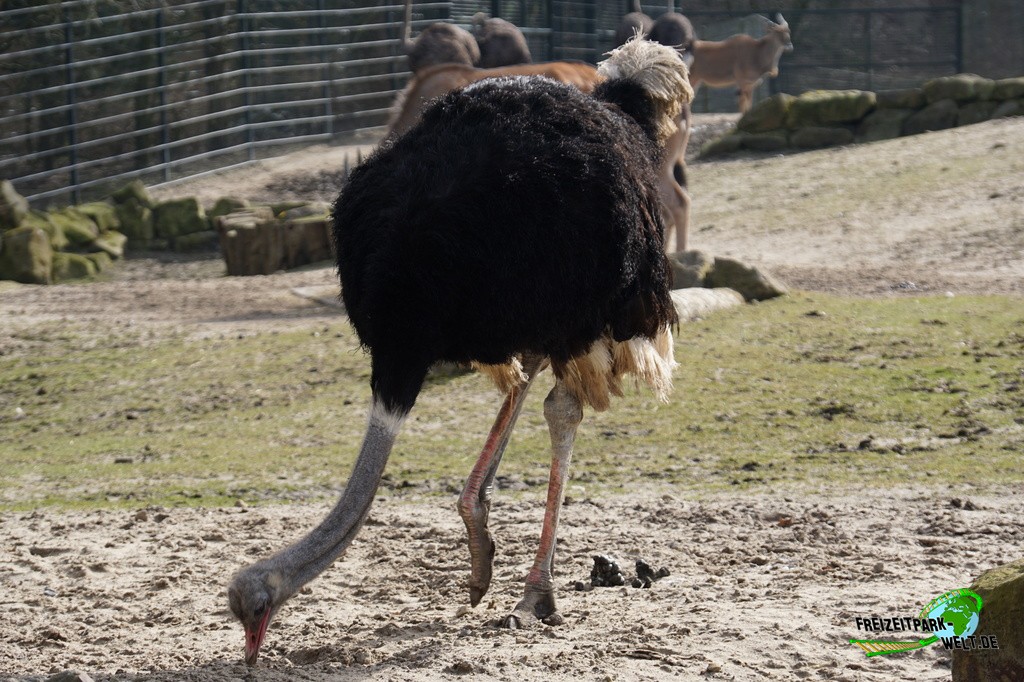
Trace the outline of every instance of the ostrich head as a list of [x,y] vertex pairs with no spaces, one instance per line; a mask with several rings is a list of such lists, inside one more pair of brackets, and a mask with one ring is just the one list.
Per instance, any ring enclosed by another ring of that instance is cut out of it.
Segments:
[[281,572],[267,566],[265,562],[260,562],[238,572],[233,579],[228,591],[228,597],[230,609],[243,625],[245,632],[245,660],[248,665],[254,665],[256,661],[269,624],[279,607],[291,594],[282,588],[284,582]]
[[693,91],[688,78],[688,69],[674,49],[644,39],[639,30],[630,41],[608,53],[609,57],[598,65],[598,72],[610,79],[625,79],[634,81],[641,86],[655,107],[657,114],[656,126],[660,144],[664,144],[678,129],[677,121],[686,105],[693,100]]

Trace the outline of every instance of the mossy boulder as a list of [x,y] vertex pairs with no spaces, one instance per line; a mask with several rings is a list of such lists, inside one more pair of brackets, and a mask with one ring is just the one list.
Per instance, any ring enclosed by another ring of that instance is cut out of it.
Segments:
[[133,200],[143,206],[152,209],[155,203],[150,196],[144,184],[139,180],[133,180],[122,188],[110,194],[110,199],[116,204],[121,204]]
[[22,219],[21,226],[28,226],[38,228],[43,230],[48,234],[51,246],[54,251],[61,251],[69,247],[70,243],[63,231],[58,225],[51,221],[46,213],[35,210],[30,210],[28,214]]
[[957,75],[937,78],[926,82],[922,87],[929,104],[949,99],[958,102],[985,100],[990,98],[994,90],[995,82],[989,79],[973,74],[957,74]]
[[725,287],[735,290],[748,301],[769,299],[783,295],[788,292],[787,288],[768,274],[735,259],[720,257],[716,257],[710,270],[705,277],[705,286],[711,288]]
[[965,104],[959,108],[957,124],[959,126],[971,125],[989,120],[999,103],[992,101],[979,101]]
[[673,277],[672,289],[679,289],[697,287],[704,287],[705,278],[712,268],[714,263],[714,258],[709,253],[698,250],[688,250],[669,254],[667,257]]
[[181,235],[204,231],[210,228],[203,209],[198,200],[192,197],[176,199],[159,203],[153,209],[154,232],[157,237],[172,240]]
[[71,245],[84,247],[94,241],[99,235],[99,229],[90,217],[74,207],[68,207],[59,210],[51,211],[47,214],[48,219],[61,229]]
[[283,202],[275,203],[270,205],[272,211],[276,218],[282,218],[287,211],[305,206],[306,206],[308,202],[302,201],[285,201]]
[[790,136],[790,144],[794,147],[804,149],[814,149],[849,144],[854,141],[854,135],[852,131],[843,127],[832,127],[810,126],[792,132]]
[[95,276],[98,271],[96,264],[90,258],[85,255],[70,253],[54,253],[52,264],[52,280],[56,282],[88,278]]
[[100,234],[98,238],[92,244],[93,250],[97,250],[105,252],[114,259],[118,259],[123,257],[125,248],[128,238],[123,234],[114,230],[109,230]]
[[904,123],[915,112],[911,109],[879,108],[866,116],[858,127],[857,134],[860,139],[865,142],[870,142],[900,137],[902,135]]
[[876,97],[874,92],[856,90],[818,90],[801,94],[790,105],[785,124],[790,129],[858,121],[875,108]]
[[119,229],[120,223],[114,205],[106,202],[91,202],[75,206],[78,210],[88,216],[97,226],[100,232]]
[[786,130],[777,130],[760,133],[742,133],[742,146],[747,149],[755,151],[766,152],[772,152],[784,149],[788,146],[788,136]]
[[738,130],[751,133],[764,132],[784,127],[791,103],[797,98],[791,95],[782,93],[770,97],[760,101],[745,113],[738,122],[736,126]]
[[995,636],[998,642],[998,649],[953,651],[952,679],[956,682],[992,682],[1024,679],[1024,632],[1019,625],[1024,619],[1024,558],[987,571],[980,575],[971,587],[983,600],[975,636]]
[[0,245],[0,279],[30,284],[47,284],[51,282],[53,252],[48,234],[38,227],[25,226],[4,231]]
[[0,231],[17,228],[29,211],[29,202],[17,192],[11,182],[3,179],[0,183]]
[[876,93],[876,107],[878,110],[887,109],[909,109],[913,110],[922,108],[928,103],[924,91],[918,88],[884,90]]
[[249,207],[249,201],[242,199],[238,199],[231,197],[221,197],[216,201],[214,205],[206,214],[208,220],[211,226],[215,224],[214,221],[219,217]]
[[700,158],[712,158],[716,156],[726,155],[737,152],[742,148],[743,138],[743,134],[730,133],[711,140],[707,142],[701,147]]
[[999,103],[992,114],[992,118],[1000,118],[1012,116],[1019,116],[1024,115],[1024,99],[1019,99],[1015,100],[1009,100]]
[[991,99],[1001,101],[1024,98],[1024,76],[1019,77],[1009,78],[995,81],[991,95]]
[[959,109],[957,103],[952,99],[944,99],[932,103],[908,117],[903,126],[903,135],[912,135],[930,131],[944,130],[956,126],[959,116]]
[[317,219],[327,218],[330,214],[331,208],[330,204],[323,202],[311,202],[301,206],[285,210],[281,216],[284,221],[291,221],[308,218]]
[[97,272],[101,272],[109,268],[113,265],[113,260],[109,254],[105,251],[98,251],[84,254],[84,257],[90,260],[95,265]]
[[152,213],[151,209],[135,199],[129,199],[116,205],[115,210],[120,226],[120,230],[129,240],[133,246],[147,244],[154,238],[155,234]]

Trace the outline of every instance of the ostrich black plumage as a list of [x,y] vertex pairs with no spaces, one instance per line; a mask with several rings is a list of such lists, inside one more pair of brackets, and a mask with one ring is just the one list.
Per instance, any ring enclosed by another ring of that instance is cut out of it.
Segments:
[[590,97],[569,86],[541,78],[507,78],[482,81],[442,97],[407,134],[375,151],[353,174],[334,206],[334,227],[343,300],[360,340],[371,356],[372,405],[366,437],[343,496],[320,526],[292,546],[237,573],[229,590],[230,607],[246,628],[246,661],[255,662],[267,625],[282,602],[333,562],[350,543],[366,516],[397,433],[416,400],[429,366],[440,360],[472,362],[496,380],[506,399],[457,505],[468,531],[471,560],[470,599],[475,606],[489,588],[495,544],[487,527],[492,481],[527,391],[538,372],[550,364],[556,383],[544,403],[553,452],[545,519],[539,549],[521,600],[503,624],[515,628],[534,620],[559,624],[552,579],[556,526],[575,433],[584,405],[605,410],[625,374],[634,374],[663,397],[671,387],[672,349],[670,327],[677,321],[669,294],[670,274],[664,253],[658,189],[659,148],[672,134],[681,109],[692,96],[684,66],[671,49],[638,39],[613,52],[600,68],[609,78]]

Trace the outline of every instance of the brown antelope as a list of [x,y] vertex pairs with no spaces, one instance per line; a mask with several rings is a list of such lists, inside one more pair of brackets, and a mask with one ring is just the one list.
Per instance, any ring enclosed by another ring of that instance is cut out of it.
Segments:
[[411,0],[405,0],[405,7],[402,45],[407,55],[410,70],[416,73],[441,63],[459,63],[471,66],[480,61],[480,51],[475,38],[467,31],[453,24],[438,22],[429,25],[423,29],[414,41],[411,37],[412,4]]
[[422,71],[415,76],[397,98],[393,110],[393,117],[389,124],[387,138],[402,135],[416,124],[429,103],[440,95],[483,79],[507,76],[543,76],[575,86],[585,93],[590,93],[603,78],[594,66],[580,62],[549,62],[533,64],[525,64],[487,69],[479,69],[459,64],[443,64]]
[[738,90],[738,107],[742,114],[751,107],[753,90],[765,76],[774,77],[778,76],[778,64],[782,53],[793,49],[789,26],[781,14],[777,14],[777,24],[768,20],[768,32],[763,38],[756,39],[744,34],[734,35],[723,41],[694,41],[693,61],[690,71],[691,86],[696,90],[703,83],[713,87],[724,87],[735,84]]

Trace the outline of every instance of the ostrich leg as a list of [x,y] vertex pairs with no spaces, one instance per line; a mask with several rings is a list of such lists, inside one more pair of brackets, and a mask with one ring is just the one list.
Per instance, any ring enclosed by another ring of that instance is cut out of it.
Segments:
[[552,580],[558,518],[564,495],[564,489],[577,428],[582,419],[582,408],[578,398],[569,392],[561,381],[557,381],[544,403],[544,414],[549,427],[552,445],[552,461],[543,527],[539,547],[533,566],[526,577],[524,597],[502,623],[503,627],[514,629],[520,628],[532,619],[537,619],[549,625],[560,625],[563,620],[556,607]]
[[525,383],[511,390],[505,398],[482,450],[473,468],[458,502],[458,510],[466,525],[471,558],[470,599],[472,605],[476,606],[487,592],[491,579],[495,544],[487,526],[493,488],[493,481],[526,395],[541,365],[542,358],[535,356],[523,357],[523,369],[528,378]]

